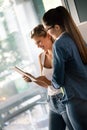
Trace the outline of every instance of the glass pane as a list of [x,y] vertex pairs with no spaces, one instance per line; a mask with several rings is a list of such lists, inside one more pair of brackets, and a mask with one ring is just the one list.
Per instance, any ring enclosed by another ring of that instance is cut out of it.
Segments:
[[[32,49],[30,48],[29,47],[29,40],[28,36],[29,30],[25,26],[26,25],[27,21],[25,17],[22,22],[24,22],[22,26],[22,29],[18,18],[18,15],[15,9],[16,7],[15,3],[9,0],[5,1],[6,0],[2,0],[1,2],[0,0],[0,100],[3,101],[12,96],[19,93],[23,92],[28,89],[31,89],[31,84],[26,83],[21,77],[21,75],[14,71],[13,68],[15,65],[20,67],[27,72],[31,73],[35,75],[38,70],[37,69],[34,60],[32,53]],[[25,16],[22,3],[21,5],[20,3],[19,8],[21,12],[22,10],[22,15],[19,11],[18,13],[20,13],[20,19]],[[26,29],[26,33],[24,29],[24,33],[23,32],[22,34],[22,30],[25,27]],[[35,85],[32,84],[32,89],[34,89]],[[34,21],[34,23],[37,23],[37,21]],[[27,38],[25,38],[24,34],[25,33],[26,37]],[[38,90],[38,87],[37,88]]]
[[61,0],[42,0],[44,5],[45,11],[49,10],[50,8],[54,8],[58,6],[62,5],[62,4]]

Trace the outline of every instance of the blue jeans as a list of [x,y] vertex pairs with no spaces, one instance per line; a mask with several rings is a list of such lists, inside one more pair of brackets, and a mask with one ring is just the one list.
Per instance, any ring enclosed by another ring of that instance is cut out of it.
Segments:
[[68,128],[68,130],[73,130],[72,126],[70,122],[66,112],[66,108],[64,104],[60,101],[60,99],[58,95],[53,95],[55,96],[49,96],[49,101],[50,113],[49,117],[50,115],[49,123],[49,127],[50,129],[48,130],[65,130],[66,125]]
[[67,114],[69,118],[69,120],[70,120],[72,125],[74,129],[75,130],[87,130],[87,101],[85,100],[74,98],[70,100],[65,103],[66,104],[66,108]]

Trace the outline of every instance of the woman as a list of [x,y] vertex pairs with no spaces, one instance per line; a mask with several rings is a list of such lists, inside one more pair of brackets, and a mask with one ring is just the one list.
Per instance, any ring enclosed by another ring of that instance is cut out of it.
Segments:
[[[43,49],[43,51],[39,56],[39,60],[40,64],[41,74],[43,76],[37,77],[35,82],[39,85],[43,87],[46,87],[48,89],[49,105],[50,110],[49,115],[49,130],[65,130],[66,126],[67,125],[69,129],[69,130],[73,130],[73,129],[67,117],[65,107],[59,100],[61,97],[59,96],[62,96],[61,89],[57,90],[56,91],[52,90],[51,85],[52,71],[53,73],[52,64],[52,46],[54,41],[50,35],[48,34],[47,33],[44,28],[43,25],[39,24],[41,25],[36,26],[31,32],[31,37],[35,42],[37,46],[38,47]],[[30,82],[31,80],[25,76],[23,77],[25,81]],[[41,81],[43,82],[40,82]]]
[[68,11],[63,6],[59,6],[59,7],[52,9],[48,10],[43,16],[43,24],[49,34],[56,40],[53,46],[53,69],[54,67],[52,79],[52,84],[55,89],[59,89],[61,85],[63,88],[65,95],[62,100],[63,103],[65,103],[66,108],[68,116],[71,122],[74,129],[75,130],[86,130],[87,128],[87,45],[83,39],[77,27]]

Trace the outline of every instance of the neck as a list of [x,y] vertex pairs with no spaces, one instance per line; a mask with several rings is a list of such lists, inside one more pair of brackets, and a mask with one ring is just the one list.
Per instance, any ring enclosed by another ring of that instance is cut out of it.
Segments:
[[52,55],[52,49],[50,49],[46,52],[50,55]]

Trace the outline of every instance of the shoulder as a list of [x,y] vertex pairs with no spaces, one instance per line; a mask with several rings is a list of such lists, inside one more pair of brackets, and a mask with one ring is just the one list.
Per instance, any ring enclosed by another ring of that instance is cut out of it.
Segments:
[[43,67],[44,63],[46,53],[44,52],[42,52],[41,54],[40,52],[39,59],[40,65],[41,63]]
[[62,35],[59,39],[55,41],[54,47],[61,48],[66,48],[64,49],[69,50],[77,47],[76,46],[76,45],[74,41],[68,33],[66,33]]
[[43,52],[39,54],[38,59],[39,57],[39,62],[41,75],[42,75],[43,66],[42,63],[42,58],[41,58],[43,54]]
[[39,59],[40,64],[41,62],[41,58],[43,53],[40,53],[38,57]]
[[53,46],[55,52],[61,52],[59,53],[63,54],[64,57],[72,57],[73,53],[73,51],[74,51],[76,47],[74,42],[68,33],[63,34],[58,40],[56,40]]
[[45,53],[43,52],[39,54],[39,59],[41,62],[44,56],[45,58]]
[[41,57],[42,53],[39,54],[39,59],[41,59]]
[[64,47],[66,48],[67,47],[70,47],[68,46],[73,44],[71,43],[75,43],[74,42],[68,33],[64,33],[57,41],[56,39],[54,46],[59,47],[65,48]]

